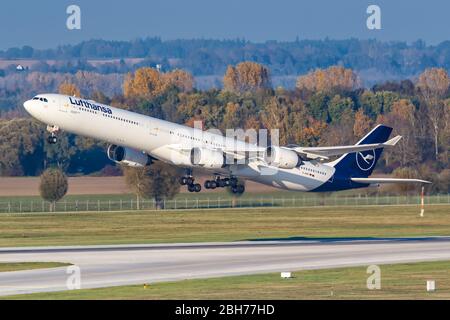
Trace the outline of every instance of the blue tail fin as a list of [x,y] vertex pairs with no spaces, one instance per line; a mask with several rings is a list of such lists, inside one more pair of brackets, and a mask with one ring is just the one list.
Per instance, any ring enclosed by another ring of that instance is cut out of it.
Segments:
[[[329,164],[334,166],[338,175],[349,177],[368,177],[372,172],[377,162],[381,156],[383,148],[378,148],[378,149],[354,153],[349,153],[342,156],[338,159]],[[387,141],[393,129],[384,125],[378,125],[356,144],[357,145],[378,143],[382,143]]]

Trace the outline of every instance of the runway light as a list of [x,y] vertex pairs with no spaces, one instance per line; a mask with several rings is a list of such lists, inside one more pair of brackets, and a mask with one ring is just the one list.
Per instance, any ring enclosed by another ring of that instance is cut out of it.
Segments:
[[147,289],[149,286],[149,284],[145,283],[144,284],[144,289]]
[[281,272],[281,278],[285,279],[290,278],[292,278],[292,276],[291,272]]
[[435,290],[435,281],[433,280],[427,280],[427,291],[430,292],[434,292]]

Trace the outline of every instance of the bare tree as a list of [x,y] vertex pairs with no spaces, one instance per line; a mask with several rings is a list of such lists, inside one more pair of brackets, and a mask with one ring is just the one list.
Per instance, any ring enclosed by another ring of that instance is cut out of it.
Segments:
[[444,113],[444,105],[442,99],[447,92],[450,85],[450,80],[448,74],[444,69],[436,68],[431,68],[424,71],[420,76],[416,86],[422,97],[427,107],[427,113],[433,127],[436,160],[438,159],[439,151],[439,147],[438,143],[440,126]]

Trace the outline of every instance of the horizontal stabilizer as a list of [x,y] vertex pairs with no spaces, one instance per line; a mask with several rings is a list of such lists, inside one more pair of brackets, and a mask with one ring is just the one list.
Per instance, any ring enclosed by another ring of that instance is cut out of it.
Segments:
[[418,179],[413,179],[393,178],[351,178],[352,181],[360,183],[374,184],[377,183],[425,183],[429,184],[432,182]]
[[342,155],[342,154],[372,150],[380,148],[388,147],[392,147],[396,145],[398,141],[403,137],[397,136],[383,143],[376,143],[353,145],[346,146],[324,147],[296,147],[292,149],[299,154],[311,159],[319,158],[326,159],[331,156]]

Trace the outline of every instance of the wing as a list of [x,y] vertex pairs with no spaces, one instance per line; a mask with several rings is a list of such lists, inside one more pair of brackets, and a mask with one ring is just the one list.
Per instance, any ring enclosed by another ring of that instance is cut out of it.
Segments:
[[352,181],[360,183],[366,183],[370,184],[375,183],[424,183],[429,184],[432,182],[418,179],[413,179],[393,178],[351,178]]
[[290,149],[305,157],[312,159],[327,159],[331,156],[341,155],[348,153],[358,152],[393,146],[403,137],[397,136],[383,143],[368,144],[358,145],[340,146],[328,147],[294,147]]

